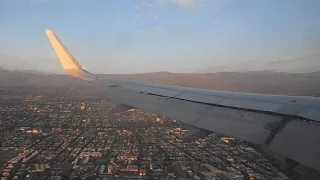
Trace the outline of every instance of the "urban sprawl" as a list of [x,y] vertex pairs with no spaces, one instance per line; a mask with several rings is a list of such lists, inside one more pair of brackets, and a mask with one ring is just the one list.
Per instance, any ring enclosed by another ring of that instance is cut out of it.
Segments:
[[93,179],[97,180],[118,179],[176,179],[180,180],[195,179],[238,180],[284,180],[289,179],[286,175],[275,168],[265,156],[259,150],[240,140],[214,133],[204,138],[189,142],[182,140],[189,130],[188,126],[182,124],[177,121],[148,112],[132,108],[122,107],[106,100],[65,98],[59,96],[48,98],[37,96],[25,96],[24,98],[10,99],[2,99],[0,103],[0,160],[1,180],[12,179],[46,179],[50,180],[71,179]]

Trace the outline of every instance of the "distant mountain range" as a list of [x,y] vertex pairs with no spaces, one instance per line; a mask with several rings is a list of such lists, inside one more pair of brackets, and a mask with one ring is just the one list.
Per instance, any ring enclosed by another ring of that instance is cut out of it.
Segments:
[[7,69],[0,67],[0,89],[5,88],[23,88],[27,87],[42,88],[50,88],[55,89],[53,88],[75,87],[83,87],[87,88],[88,85],[91,86],[94,84],[89,81],[84,81],[73,77],[66,74],[61,74],[49,73],[41,72],[33,70],[17,70]]
[[114,76],[148,82],[180,86],[202,88],[202,89],[225,90],[229,91],[250,92],[254,93],[277,94],[291,95],[314,96],[320,96],[320,72],[306,73],[291,73],[260,71],[256,71],[252,72],[230,72],[208,73],[203,74],[199,73],[193,73],[187,74],[162,72],[154,73],[123,75],[111,75]]
[[[302,73],[315,72],[320,71],[320,54],[311,54],[301,56],[268,61],[261,61],[257,60],[251,61],[245,61],[230,63],[226,65],[219,65],[221,66],[215,64],[196,72],[201,73],[205,73],[228,72],[236,72],[259,71],[287,72],[294,73]],[[28,70],[36,70],[44,72],[55,72],[59,73],[63,72],[60,66],[55,57],[47,58],[49,57],[43,57],[33,58],[29,57],[19,58],[19,57],[2,54],[0,54],[0,66],[6,69],[17,70],[21,69]]]
[[66,98],[75,98],[76,96],[92,98],[100,98],[104,93],[105,89],[98,85],[85,81],[80,80],[67,75],[55,74],[51,74],[43,73],[35,71],[20,71],[1,69],[0,67],[0,98],[21,98],[21,95],[29,95],[52,96],[56,96],[56,94],[64,94]]
[[262,62],[260,61],[249,61],[231,64],[231,65],[216,67],[204,69],[202,72],[219,72],[228,71],[235,72],[258,71],[266,71],[283,72],[300,73],[315,72],[320,71],[320,54],[312,54],[314,55],[309,55],[291,58],[284,59],[273,61]]
[[0,54],[0,66],[8,70],[30,71],[36,71],[44,73],[49,72],[57,72],[61,73],[62,72],[61,68],[59,64],[55,58],[39,57],[26,57],[22,58],[14,56],[2,54]]
[[[297,95],[308,96],[320,96],[320,72],[304,73],[291,73],[260,71],[256,71],[254,72],[231,72],[209,73],[202,74],[200,73],[177,73],[161,72],[137,74],[115,75],[115,74],[107,76],[111,76],[130,79],[147,82],[171,85],[209,89],[257,93],[276,94]],[[8,87],[32,87],[35,89],[48,88],[53,92],[56,88],[67,87],[76,87],[79,89],[83,88],[94,92],[92,87],[95,87],[101,90],[101,87],[94,85],[90,82],[82,81],[66,75],[52,74],[44,74],[32,72],[23,72],[0,69],[0,89]]]

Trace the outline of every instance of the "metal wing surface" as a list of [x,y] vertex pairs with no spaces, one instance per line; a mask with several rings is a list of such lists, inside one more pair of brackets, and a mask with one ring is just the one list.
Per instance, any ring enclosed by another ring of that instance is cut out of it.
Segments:
[[235,137],[252,143],[265,146],[275,152],[288,158],[312,168],[320,172],[320,143],[316,143],[320,141],[320,98],[312,97],[306,97],[256,94],[209,90],[145,83],[91,74],[82,67],[52,31],[46,30],[47,35],[60,61],[62,66],[68,74],[81,79],[88,79],[105,86],[108,98],[120,103],[130,105],[148,111],[172,118],[196,128],[219,133],[229,136]]

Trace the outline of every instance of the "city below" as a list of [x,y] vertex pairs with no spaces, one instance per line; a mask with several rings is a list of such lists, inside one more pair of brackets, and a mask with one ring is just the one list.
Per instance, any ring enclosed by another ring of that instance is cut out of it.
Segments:
[[145,112],[128,106],[115,104],[106,100],[90,97],[77,92],[46,95],[42,96],[24,92],[17,96],[11,91],[11,95],[5,96],[6,91],[3,90],[0,105],[0,158],[1,180],[14,179],[48,179],[52,180],[69,179],[94,179],[98,180],[117,179],[186,179],[241,180],[289,180],[288,174],[281,171],[272,161],[273,157],[260,149],[240,140],[214,133],[204,138],[189,142],[185,142],[183,137],[188,133],[189,127],[178,122],[149,112]]

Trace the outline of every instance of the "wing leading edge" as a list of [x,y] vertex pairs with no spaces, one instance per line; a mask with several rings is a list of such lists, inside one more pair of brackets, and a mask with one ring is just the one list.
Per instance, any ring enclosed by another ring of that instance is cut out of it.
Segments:
[[288,158],[315,169],[320,173],[320,143],[314,143],[320,141],[320,98],[255,94],[209,90],[171,86],[139,82],[107,77],[101,78],[85,70],[77,61],[57,37],[50,29],[45,31],[53,47],[62,66],[69,75],[82,79],[93,79],[98,83],[106,84],[107,96],[111,99],[117,102],[129,105],[175,119],[194,127],[235,137],[253,143],[261,145],[265,145],[271,150]]

